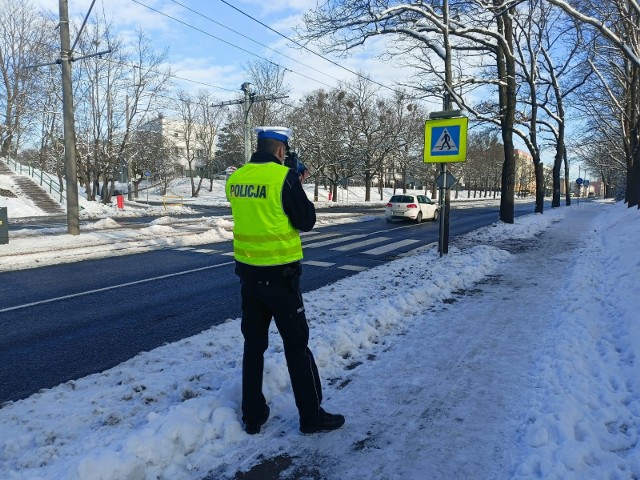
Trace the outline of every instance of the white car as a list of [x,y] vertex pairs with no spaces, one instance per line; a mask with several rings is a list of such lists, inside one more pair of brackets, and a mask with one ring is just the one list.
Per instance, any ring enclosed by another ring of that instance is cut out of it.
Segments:
[[385,213],[386,221],[390,223],[395,219],[410,219],[418,223],[425,219],[430,219],[434,221],[438,220],[439,209],[438,205],[425,195],[401,194],[392,196],[387,204]]

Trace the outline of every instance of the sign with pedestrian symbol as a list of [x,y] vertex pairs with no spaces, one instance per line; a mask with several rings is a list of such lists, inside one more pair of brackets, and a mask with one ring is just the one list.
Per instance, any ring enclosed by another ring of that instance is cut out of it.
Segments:
[[426,121],[425,128],[424,163],[431,163],[465,162],[466,158],[466,148],[468,117],[453,117]]

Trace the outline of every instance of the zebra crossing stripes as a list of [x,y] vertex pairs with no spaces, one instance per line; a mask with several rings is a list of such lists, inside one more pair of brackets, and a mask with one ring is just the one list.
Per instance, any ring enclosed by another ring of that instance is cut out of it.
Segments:
[[385,245],[363,252],[364,254],[371,255],[381,255],[397,249],[406,246],[419,242],[421,240],[406,239],[401,241],[392,243]]
[[353,235],[335,238],[318,242],[310,243],[305,243],[303,248],[316,248],[334,244],[339,243],[345,242],[358,239],[368,235],[362,234],[356,234],[358,235]]
[[368,267],[351,265],[343,265],[336,268],[346,270],[359,272],[364,271],[368,269]]
[[[310,235],[306,238],[304,238],[303,249],[309,249],[332,245],[340,243],[345,243],[330,249],[334,251],[346,252],[389,241],[389,237],[380,236],[359,240],[369,235],[359,234],[340,237],[337,233],[326,234]],[[406,239],[386,244],[360,252],[358,253],[362,255],[375,256],[380,256],[404,247],[415,244],[420,242],[420,240],[412,239]],[[314,260],[303,260],[302,264],[315,267],[324,268],[337,268],[350,271],[358,272],[366,270],[370,267],[346,264],[339,265],[334,262],[330,262]],[[233,256],[233,252],[225,252],[221,250],[206,248],[187,247],[173,248],[177,251],[188,251],[205,254],[227,256]],[[308,240],[315,240],[308,244]]]
[[[335,266],[336,264],[332,262],[326,262],[310,260],[308,261],[304,261],[300,262],[304,265],[313,266],[324,268]],[[340,265],[335,268],[352,271],[360,272],[368,269],[369,267],[360,266],[352,265]]]
[[304,265],[307,265],[321,267],[330,267],[336,264],[331,262],[327,262],[308,260],[310,261],[304,261],[300,262]]
[[355,249],[382,242],[389,240],[389,238],[385,237],[376,237],[370,239],[345,245],[338,247],[332,248],[332,250],[339,251],[346,251]]
[[328,238],[335,237],[341,234],[337,233],[320,233],[312,231],[310,232],[300,232],[300,235],[303,241],[313,241]]

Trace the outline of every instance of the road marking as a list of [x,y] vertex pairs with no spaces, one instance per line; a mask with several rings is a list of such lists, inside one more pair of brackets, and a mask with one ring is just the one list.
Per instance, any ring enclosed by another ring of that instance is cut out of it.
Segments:
[[163,275],[156,277],[129,282],[123,284],[106,287],[53,298],[16,306],[0,309],[0,313],[12,311],[30,307],[83,296],[107,291],[150,282],[188,274],[234,264],[234,262],[228,262],[220,264],[213,265],[175,273]]
[[223,251],[211,249],[195,249],[192,251],[199,253],[204,253],[208,254],[213,253],[220,253]]
[[405,240],[389,244],[379,247],[363,252],[364,254],[373,255],[381,255],[395,249],[399,248],[419,242],[420,240],[405,239]]
[[389,238],[385,237],[378,237],[354,243],[338,247],[333,248],[332,250],[339,251],[346,251],[362,247],[373,244],[378,243],[389,240]]
[[174,250],[181,251],[189,251],[194,249],[194,247],[177,247],[179,248],[174,248]]
[[344,266],[339,266],[338,268],[346,270],[360,272],[360,271],[364,271],[368,269],[368,267],[359,266],[351,265],[342,265]]
[[[335,237],[341,234],[337,233],[328,233],[306,232],[301,232],[300,234],[303,239],[313,241],[325,238],[327,238]],[[309,237],[311,238],[306,238]]]
[[320,267],[329,267],[335,265],[335,263],[328,262],[314,261],[303,261],[302,264]]
[[354,235],[343,237],[336,238],[329,240],[308,244],[303,245],[306,248],[316,248],[325,246],[337,243],[345,242],[361,238],[368,235],[362,234]]

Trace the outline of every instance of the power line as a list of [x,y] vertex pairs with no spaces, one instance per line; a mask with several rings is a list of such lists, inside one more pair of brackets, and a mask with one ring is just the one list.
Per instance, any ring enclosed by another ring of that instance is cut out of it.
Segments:
[[332,86],[306,75],[281,65],[265,58],[255,53],[238,46],[190,24],[149,6],[137,0],[131,0],[134,2],[154,12],[164,16],[185,26],[201,33],[217,40],[227,45],[231,46],[248,54],[266,61],[280,68],[321,84],[330,88]]
[[245,16],[280,36],[312,54],[356,76],[370,82],[389,90],[396,92],[396,90],[381,83],[366,77],[361,74],[350,69],[310,49],[304,45],[292,39],[264,23],[225,0],[219,0],[223,3]]
[[316,72],[326,76],[336,81],[340,81],[341,80],[330,75],[291,57],[268,46],[258,41],[211,18],[175,0],[169,0],[177,5],[219,26],[256,44],[288,59]]
[[[152,69],[151,68],[148,72],[160,75],[166,75],[167,77],[196,84],[201,85],[212,88],[223,90],[229,92],[236,93],[236,89],[231,89],[215,85],[200,81],[194,80],[174,74],[169,74]],[[132,68],[141,68],[137,65],[131,64],[124,62],[107,58],[102,60],[112,63]]]

